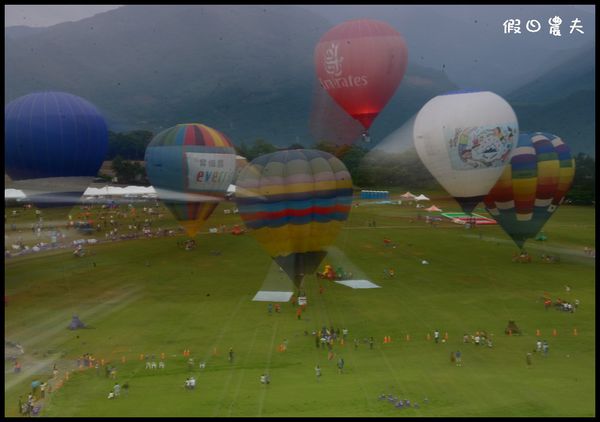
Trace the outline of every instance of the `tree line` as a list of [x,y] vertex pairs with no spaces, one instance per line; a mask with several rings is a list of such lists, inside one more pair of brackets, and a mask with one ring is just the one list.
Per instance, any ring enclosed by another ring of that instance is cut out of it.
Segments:
[[[328,152],[340,159],[348,169],[355,185],[363,188],[401,186],[413,189],[441,189],[441,187],[422,163],[414,148],[399,154],[390,154],[367,148],[362,144],[339,145],[323,140],[316,143],[310,148]],[[153,132],[142,130],[121,133],[109,131],[109,145],[107,159],[112,161],[112,168],[121,184],[149,184],[143,163],[146,148],[153,138]],[[573,185],[566,197],[566,201],[575,204],[595,204],[595,159],[587,154],[580,153],[575,156],[576,168]],[[294,143],[286,147],[278,147],[263,139],[257,139],[251,145],[243,141],[235,148],[237,154],[246,158],[249,162],[262,155],[288,149],[305,149],[302,144]]]

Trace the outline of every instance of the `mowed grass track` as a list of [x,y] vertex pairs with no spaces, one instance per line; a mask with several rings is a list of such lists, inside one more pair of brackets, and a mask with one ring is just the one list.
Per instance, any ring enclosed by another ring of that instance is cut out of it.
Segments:
[[[406,205],[369,205],[359,201],[325,261],[382,286],[378,289],[354,289],[308,276],[305,282],[309,305],[299,321],[291,303],[282,303],[282,313],[268,316],[266,303],[251,301],[272,269],[271,260],[250,235],[198,234],[198,248],[186,252],[175,245],[184,236],[97,244],[90,247],[93,255],[77,259],[67,250],[5,260],[5,290],[10,302],[5,308],[5,339],[24,345],[23,374],[14,374],[7,360],[5,380],[5,415],[16,415],[18,396],[27,394],[31,380],[49,378],[53,362],[59,362],[62,369],[74,369],[77,356],[89,352],[118,366],[117,381],[130,383],[129,394],[113,401],[106,398],[115,381],[92,369],[74,372],[62,388],[52,393],[41,413],[45,416],[265,416],[595,416],[595,260],[583,254],[583,247],[595,245],[595,209],[562,205],[543,230],[550,238],[545,242],[528,241],[526,247],[535,260],[530,265],[511,262],[516,247],[498,226],[468,229],[446,222],[434,228],[415,218],[427,214]],[[334,346],[335,359],[329,361],[326,349],[317,348],[311,332],[323,326],[349,329],[349,341]],[[545,293],[568,300],[580,299],[580,306],[574,314],[544,309],[540,297]],[[462,335],[479,330],[493,333],[493,348],[462,343]],[[532,367],[527,367],[524,356],[535,348],[536,328],[551,345],[547,358],[534,353]],[[400,410],[377,398],[383,392],[419,403],[420,407]],[[139,354],[167,354],[165,370],[146,370]],[[208,225],[231,224],[238,218],[221,212],[232,204],[222,204]],[[75,312],[91,328],[75,331],[65,329]],[[514,319],[524,333],[521,337],[503,334],[508,321]],[[436,329],[448,334],[448,342],[437,344],[426,337]],[[197,389],[186,392],[182,383],[191,373],[197,377]],[[450,351],[462,350],[463,367],[450,364]],[[561,256],[561,263],[549,264],[538,258],[543,252]],[[458,210],[452,200],[433,201],[444,210]],[[195,367],[189,371],[182,350],[190,348]],[[267,371],[273,380],[267,387],[258,383],[260,374]],[[338,375],[335,362],[340,355],[345,359],[344,373]],[[392,267],[397,273],[393,279],[384,278],[383,269]],[[371,336],[376,339],[373,351],[362,340]],[[278,353],[277,346],[287,338],[288,351]],[[324,374],[318,382],[313,367],[320,365]],[[234,363],[227,362],[228,348],[235,350]],[[395,247],[384,247],[383,237],[393,240]],[[356,351],[352,341],[356,337],[362,341]],[[200,360],[208,362],[205,370],[197,368]],[[392,336],[392,344],[383,344],[384,336]],[[369,227],[366,221],[376,219],[377,227]]]

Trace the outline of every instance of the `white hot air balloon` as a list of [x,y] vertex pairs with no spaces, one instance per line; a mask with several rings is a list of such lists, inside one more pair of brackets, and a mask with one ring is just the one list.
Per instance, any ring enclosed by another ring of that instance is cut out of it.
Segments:
[[413,132],[415,147],[422,162],[447,192],[455,198],[465,212],[470,214],[477,205],[495,184],[509,161],[518,139],[518,121],[513,109],[503,98],[489,91],[459,91],[437,96],[426,103],[416,116]]

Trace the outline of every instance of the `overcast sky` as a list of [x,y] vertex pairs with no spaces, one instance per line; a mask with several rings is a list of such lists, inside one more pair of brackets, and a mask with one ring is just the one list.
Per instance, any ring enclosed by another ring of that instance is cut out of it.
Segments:
[[[96,14],[120,7],[122,5],[5,5],[5,27],[9,26],[22,25],[33,27],[45,27],[68,21],[75,21],[92,16]],[[364,12],[365,8],[372,9],[373,5],[347,5],[340,4],[336,5],[302,5],[331,19],[336,23],[352,17],[352,11],[359,13]],[[583,11],[595,13],[595,6],[591,5],[580,5],[576,7]]]
[[24,25],[32,27],[45,27],[68,21],[75,21],[92,16],[96,14],[120,7],[122,5],[5,5],[5,27],[19,25]]

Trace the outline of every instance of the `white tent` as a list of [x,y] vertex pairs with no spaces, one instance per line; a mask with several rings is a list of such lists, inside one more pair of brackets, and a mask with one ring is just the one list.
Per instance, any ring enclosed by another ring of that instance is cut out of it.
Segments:
[[442,210],[436,206],[434,205],[433,205],[430,207],[425,209],[425,211],[432,212],[442,212]]
[[421,194],[414,198],[417,201],[427,200],[427,201],[431,199],[422,194]]
[[403,199],[411,200],[415,200],[416,197],[411,193],[407,191],[405,194],[399,196]]
[[8,199],[21,199],[26,198],[26,196],[23,191],[17,189],[9,188],[10,189],[5,189],[5,200]]
[[88,187],[83,195],[86,196],[112,196],[135,195],[156,195],[155,189],[151,186],[146,187],[140,186],[131,186],[123,187],[109,186],[105,186],[101,188]]

